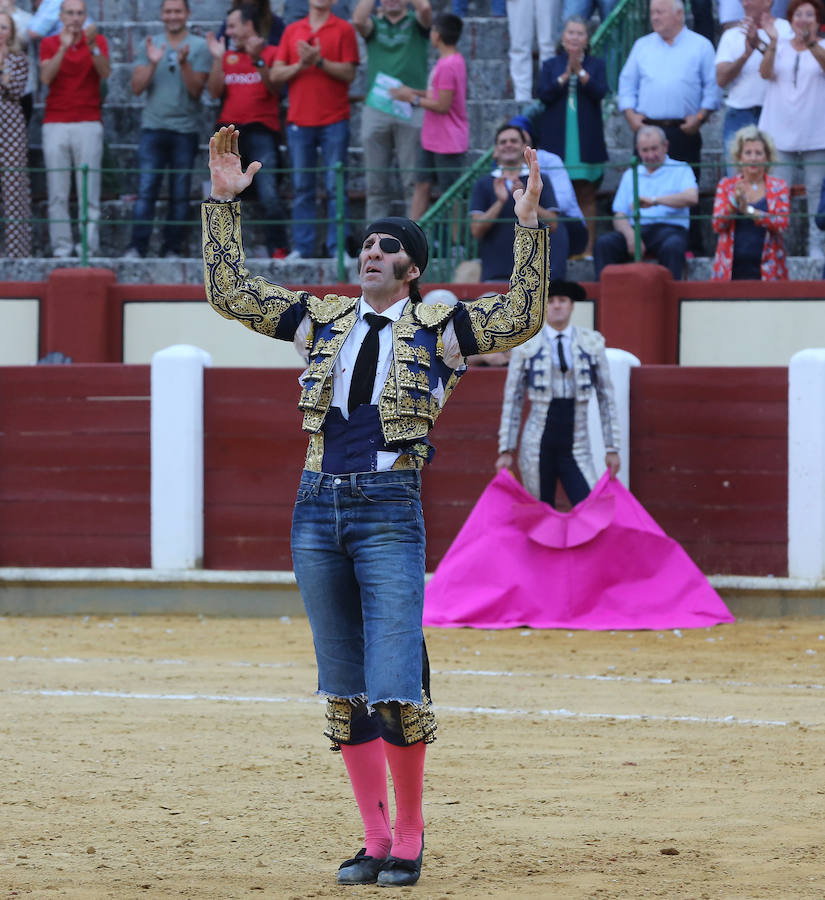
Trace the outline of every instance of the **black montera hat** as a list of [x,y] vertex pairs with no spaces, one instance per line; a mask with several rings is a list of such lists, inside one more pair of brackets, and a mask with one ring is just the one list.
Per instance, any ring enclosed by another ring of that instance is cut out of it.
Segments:
[[582,300],[586,299],[587,294],[582,285],[576,282],[555,279],[550,281],[548,291],[548,296],[565,296],[574,301]]
[[428,244],[426,236],[417,223],[408,218],[392,216],[379,219],[368,225],[364,232],[364,240],[369,234],[380,233],[388,234],[398,239],[410,258],[418,267],[422,275],[427,266],[428,260]]

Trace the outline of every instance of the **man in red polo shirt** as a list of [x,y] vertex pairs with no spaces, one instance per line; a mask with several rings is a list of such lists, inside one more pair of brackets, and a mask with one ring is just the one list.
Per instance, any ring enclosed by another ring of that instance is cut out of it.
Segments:
[[99,236],[101,165],[103,145],[103,128],[101,116],[101,81],[109,76],[110,64],[107,43],[92,24],[84,28],[86,9],[84,0],[63,0],[60,13],[62,32],[42,39],[40,50],[40,79],[48,87],[42,131],[42,143],[47,176],[49,231],[53,257],[69,257],[73,253],[71,224],[69,220],[69,199],[72,166],[75,172],[79,208],[83,197],[83,166],[89,166],[86,182],[88,219],[87,234],[88,250],[93,256],[98,252]]
[[206,87],[212,96],[223,101],[217,126],[233,124],[239,128],[239,147],[243,166],[257,160],[264,167],[258,173],[254,183],[258,199],[264,208],[266,220],[276,220],[265,227],[269,253],[274,258],[285,258],[287,240],[283,209],[278,192],[277,180],[279,133],[279,86],[271,79],[270,68],[275,61],[276,47],[268,44],[259,34],[259,16],[254,4],[246,2],[226,16],[226,34],[236,49],[227,50],[225,39],[217,40],[211,32],[206,37],[213,61]]
[[[330,13],[334,0],[309,0],[309,15],[288,26],[283,34],[271,75],[278,84],[288,83],[289,105],[287,135],[292,164],[295,195],[293,209],[293,258],[315,257],[316,179],[317,155],[320,150],[325,173],[327,201],[326,254],[335,256],[338,248],[336,219],[337,213],[335,163],[345,164],[349,140],[349,85],[355,77],[359,56],[356,36],[352,25]],[[348,209],[345,192],[343,216],[346,221]]]

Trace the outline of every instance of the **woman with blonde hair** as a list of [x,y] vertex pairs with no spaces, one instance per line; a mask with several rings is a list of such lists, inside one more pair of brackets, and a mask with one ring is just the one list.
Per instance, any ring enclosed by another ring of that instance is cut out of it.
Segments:
[[712,226],[719,236],[713,264],[712,279],[717,280],[788,280],[786,256],[782,234],[789,225],[789,188],[786,181],[768,174],[768,169],[776,160],[777,152],[772,138],[753,124],[736,131],[729,152],[740,170],[738,174],[724,178],[718,184],[714,204]]
[[3,11],[0,15],[0,190],[6,222],[5,239],[5,255],[9,257],[31,256],[31,196],[29,174],[26,168],[28,148],[27,131],[21,100],[27,85],[29,66],[26,55],[19,49],[14,21],[9,13]]

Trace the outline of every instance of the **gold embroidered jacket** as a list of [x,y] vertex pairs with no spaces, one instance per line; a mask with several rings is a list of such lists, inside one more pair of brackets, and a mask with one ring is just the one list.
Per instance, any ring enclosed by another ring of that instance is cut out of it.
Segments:
[[[508,293],[450,306],[408,302],[400,319],[392,324],[393,364],[379,400],[379,413],[385,442],[403,451],[396,466],[420,468],[431,455],[427,436],[458,377],[443,361],[443,332],[451,322],[463,355],[509,350],[533,336],[543,324],[549,278],[549,243],[547,230],[516,227],[514,246],[515,265]],[[303,428],[311,435],[306,467],[318,472],[323,454],[323,424],[333,396],[333,365],[357,318],[358,299],[331,295],[320,298],[304,291],[294,292],[247,272],[241,239],[240,202],[227,203],[204,203],[202,207],[204,274],[207,301],[221,315],[269,337],[291,340],[307,315],[312,323],[307,341],[310,363],[303,377],[303,389],[298,405],[304,412]],[[440,384],[445,392],[439,401],[436,386]]]

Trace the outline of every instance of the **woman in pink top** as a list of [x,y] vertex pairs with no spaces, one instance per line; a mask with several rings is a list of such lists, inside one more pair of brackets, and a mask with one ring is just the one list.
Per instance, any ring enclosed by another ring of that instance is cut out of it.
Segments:
[[390,91],[395,99],[405,101],[425,110],[421,134],[420,179],[416,185],[411,204],[411,219],[418,220],[429,207],[432,181],[436,180],[441,191],[445,192],[464,171],[464,156],[469,146],[469,125],[466,109],[467,77],[465,62],[456,46],[462,32],[463,22],[459,17],[449,13],[443,13],[436,18],[431,28],[430,39],[439,54],[439,59],[431,73],[426,91],[419,91],[403,85]]

